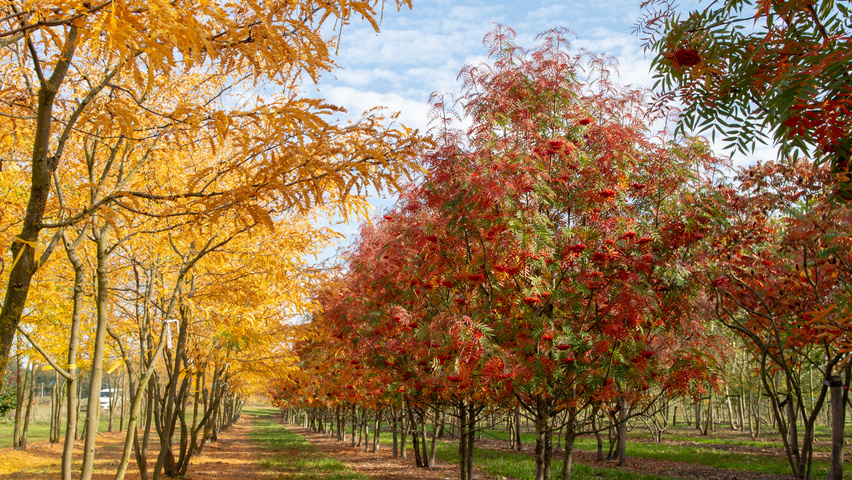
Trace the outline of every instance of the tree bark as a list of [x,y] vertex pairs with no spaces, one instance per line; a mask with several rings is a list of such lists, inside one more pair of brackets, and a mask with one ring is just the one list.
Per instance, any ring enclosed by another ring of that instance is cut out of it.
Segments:
[[20,349],[20,339],[18,339],[18,347],[16,357],[16,402],[15,417],[13,431],[12,445],[13,449],[19,449],[20,430],[23,424],[24,402],[28,380],[29,368],[27,366],[22,373],[21,363],[22,364]]
[[108,286],[107,244],[110,227],[106,226],[92,230],[95,237],[97,259],[96,276],[97,283],[96,302],[96,315],[97,321],[91,372],[83,453],[83,459],[80,480],[91,480],[93,472],[95,448],[100,409],[99,397],[102,381],[108,318]]
[[515,443],[515,450],[519,452],[523,450],[522,434],[521,425],[520,410],[520,406],[516,406],[514,412],[514,419],[516,436]]
[[539,398],[536,402],[536,416],[535,420],[536,434],[535,459],[535,480],[551,480],[552,476],[552,456],[553,452],[552,445],[552,428],[551,419],[552,407],[550,399],[543,399]]
[[626,452],[627,430],[627,419],[629,408],[629,404],[625,399],[620,400],[618,435],[618,450],[617,448],[618,465],[623,467],[626,463]]
[[33,138],[30,193],[20,232],[13,240],[10,248],[13,261],[0,314],[0,372],[5,372],[9,358],[9,354],[18,324],[25,306],[32,279],[39,267],[39,263],[35,256],[38,239],[44,214],[51,191],[52,175],[60,159],[60,152],[54,152],[53,156],[49,156],[53,118],[52,112],[56,96],[65,79],[76,49],[78,36],[78,28],[72,25],[68,30],[61,58],[57,61],[50,78],[41,83],[38,93],[35,130]]
[[372,453],[376,453],[379,449],[379,443],[381,430],[382,414],[382,409],[378,409],[375,414],[374,428],[372,448]]
[[32,362],[30,376],[29,395],[25,414],[23,424],[18,443],[18,448],[21,450],[25,450],[28,442],[28,432],[30,420],[33,414],[33,408],[35,401],[35,395],[34,380],[36,365]]
[[561,480],[570,480],[572,472],[573,462],[573,449],[576,436],[575,424],[574,417],[575,413],[572,408],[568,413],[567,423],[565,427],[565,434],[564,439],[565,449],[563,459],[563,463],[561,475]]
[[827,381],[829,387],[832,421],[832,440],[831,461],[828,480],[843,480],[843,450],[845,423],[845,414],[843,388],[843,383],[840,376],[831,376]]

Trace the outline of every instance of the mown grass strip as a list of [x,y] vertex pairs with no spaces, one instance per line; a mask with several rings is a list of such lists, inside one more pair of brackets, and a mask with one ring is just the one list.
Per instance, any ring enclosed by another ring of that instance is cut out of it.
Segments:
[[289,431],[271,418],[271,413],[275,410],[265,409],[248,409],[244,412],[258,416],[252,427],[252,439],[264,450],[275,452],[274,455],[260,462],[262,466],[276,473],[278,479],[296,480],[307,479],[342,480],[368,480],[367,476],[350,469],[337,460],[323,454],[310,444],[304,437]]
[[[681,437],[696,445],[674,445],[662,443],[634,442],[628,439],[626,454],[631,457],[675,461],[732,470],[737,470],[776,475],[788,475],[791,471],[789,463],[785,456],[771,456],[734,452],[716,446],[747,444],[749,442],[733,442],[720,438]],[[580,438],[575,441],[575,449],[593,452],[597,450],[596,440],[590,438]],[[815,460],[813,464],[814,478],[827,476],[829,466],[828,462]],[[489,438],[494,438],[508,441],[508,432],[489,430],[485,432]],[[534,448],[534,434],[524,434],[525,448]],[[779,448],[781,444],[764,442],[752,442],[750,446]],[[666,438],[674,439],[674,435]]]
[[[475,446],[473,458],[474,466],[478,469],[500,478],[523,480],[535,480],[535,462],[534,457],[528,454],[480,448]],[[640,474],[616,468],[602,468],[579,464],[575,461],[572,471],[572,480],[666,480],[670,477],[655,475]],[[448,440],[443,440],[437,443],[436,457],[446,463],[458,464],[459,460],[458,449],[458,444]],[[555,458],[552,464],[553,478],[558,479],[561,475],[562,461]],[[380,437],[380,442],[384,448],[389,448],[392,443],[392,435],[385,430]],[[408,455],[414,455],[409,442],[408,449]]]
[[[535,460],[531,455],[489,449],[475,448],[474,453],[474,467],[498,477],[522,480],[535,480]],[[572,480],[663,480],[669,478],[656,475],[640,474],[620,469],[592,467],[574,462],[572,470]],[[444,462],[458,463],[459,459],[457,444],[448,442],[440,442],[435,455]],[[560,478],[563,461],[554,459],[552,466],[553,478]]]
[[[38,421],[31,421],[28,428],[28,444],[49,440],[50,423],[49,420],[40,420]],[[10,418],[4,418],[0,420],[0,448],[12,446],[12,439],[14,428],[14,419]],[[107,432],[109,423],[107,416],[100,418],[98,432]],[[65,427],[64,417],[60,426],[59,440],[60,444],[64,441]],[[119,418],[117,414],[113,420],[113,431],[119,431]],[[81,418],[79,428],[83,429],[83,421]]]

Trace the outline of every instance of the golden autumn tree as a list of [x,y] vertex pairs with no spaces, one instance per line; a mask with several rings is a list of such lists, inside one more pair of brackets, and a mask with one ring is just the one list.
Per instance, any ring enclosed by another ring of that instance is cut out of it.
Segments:
[[[315,80],[333,66],[328,41],[319,33],[326,24],[341,26],[361,17],[375,26],[377,0],[361,1],[180,2],[69,2],[54,0],[6,2],[0,9],[0,112],[7,121],[0,129],[1,157],[19,165],[28,178],[16,188],[26,197],[21,220],[3,233],[2,243],[10,250],[0,324],[0,371],[6,367],[11,342],[25,307],[33,276],[63,237],[65,228],[89,220],[95,212],[107,206],[122,215],[192,215],[198,220],[236,208],[254,220],[269,225],[272,216],[339,201],[368,187],[383,189],[412,168],[420,138],[403,127],[395,127],[375,112],[347,125],[330,124],[329,117],[341,109],[320,100],[300,98],[299,84]],[[191,171],[191,181],[177,183],[152,181],[135,190],[119,179],[131,171],[146,175],[149,164],[166,161],[165,151],[178,152],[186,158],[214,153],[214,160]],[[82,182],[91,184],[111,175],[110,186],[97,192],[79,211],[56,205],[56,181],[67,181],[69,191],[80,186],[79,179],[61,180],[74,162],[88,162],[98,158],[100,173]],[[278,91],[272,99],[260,100],[259,84]],[[52,233],[51,241],[39,243],[42,230]],[[409,6],[409,0],[397,0],[396,7]],[[108,168],[124,161],[124,170]]]

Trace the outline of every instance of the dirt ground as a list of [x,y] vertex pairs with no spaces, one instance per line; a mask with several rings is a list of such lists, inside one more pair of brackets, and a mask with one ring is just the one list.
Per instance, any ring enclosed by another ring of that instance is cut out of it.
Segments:
[[[239,421],[219,434],[219,441],[205,445],[202,455],[195,457],[191,462],[187,474],[187,480],[270,480],[274,478],[273,474],[264,470],[258,463],[264,456],[272,454],[260,451],[250,438],[250,434],[253,417],[244,414]],[[60,471],[61,445],[47,442],[30,443],[25,452],[15,451],[10,448],[0,448],[0,480],[57,480],[61,478]],[[117,432],[99,434],[96,445],[96,463],[94,480],[112,480],[116,471],[125,434]],[[140,476],[136,467],[135,461],[132,457],[125,479],[130,480],[139,480]],[[82,454],[82,440],[74,449],[75,465],[75,478],[79,473],[79,460]],[[150,448],[149,461],[152,465],[156,460],[158,449]]]

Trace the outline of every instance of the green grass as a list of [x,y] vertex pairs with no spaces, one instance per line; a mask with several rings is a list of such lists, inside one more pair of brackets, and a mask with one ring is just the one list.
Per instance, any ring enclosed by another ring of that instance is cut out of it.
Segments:
[[[474,467],[496,476],[521,480],[535,480],[535,460],[531,455],[487,449],[475,448],[474,453]],[[593,480],[602,479],[625,480],[656,480],[669,478],[660,476],[634,473],[620,469],[593,467],[574,463],[572,470],[572,480]],[[457,464],[459,460],[457,444],[448,442],[440,442],[435,455],[443,461]],[[552,466],[552,472],[553,478],[560,478],[563,461],[554,459]]]
[[[30,422],[28,429],[28,443],[32,443],[44,441],[48,441],[50,424],[47,419],[42,421]],[[8,419],[3,418],[0,423],[0,447],[11,447],[14,428],[14,418]],[[99,422],[98,432],[106,432],[109,424],[108,415],[103,415]],[[64,417],[61,420],[59,440],[60,443],[64,441],[65,427]],[[114,431],[118,431],[120,415],[114,415],[113,424]],[[82,412],[78,428],[82,431],[86,412]]]
[[280,424],[271,419],[271,415],[276,409],[253,408],[243,410],[247,414],[253,414],[258,416],[252,427],[252,438],[263,449],[277,452],[273,456],[260,462],[262,466],[276,473],[278,479],[297,480],[302,479],[306,480],[321,478],[327,480],[368,480],[367,476],[350,469],[338,461],[319,452],[303,437],[287,430]]
[[[774,457],[733,452],[717,446],[721,445],[781,448],[780,442],[747,440],[748,434],[732,438],[692,436],[686,430],[684,435],[665,435],[664,439],[694,443],[694,445],[673,445],[633,440],[644,435],[642,431],[633,431],[628,439],[627,455],[633,457],[676,461],[732,470],[738,470],[778,475],[788,475],[790,471],[789,463],[784,455]],[[476,467],[498,476],[521,479],[534,478],[534,460],[530,455],[477,448],[473,457]],[[618,469],[594,468],[574,462],[574,478],[585,479],[611,478],[616,479],[649,479],[658,477],[635,474]],[[457,444],[451,441],[439,443],[437,455],[442,461],[458,463]],[[597,448],[595,438],[577,438],[575,449],[595,452]],[[813,461],[814,478],[827,476],[829,464],[823,461]],[[487,430],[482,433],[484,438],[508,440],[508,432],[497,430]],[[522,437],[528,450],[534,447],[535,434],[527,433]],[[561,457],[554,456],[553,472],[556,476],[561,470]],[[391,436],[385,426],[380,440],[384,444],[391,444]],[[604,447],[609,447],[606,439]]]
[[[775,457],[738,453],[702,446],[666,445],[666,444],[627,442],[627,455],[635,457],[677,461],[709,466],[726,469],[759,472],[767,474],[783,475],[790,473],[790,467],[786,457]],[[828,463],[814,461],[814,477],[819,478],[828,474]],[[596,444],[593,439],[582,439],[577,442],[577,449],[596,451]]]
[[[633,457],[676,461],[733,470],[757,472],[766,474],[785,475],[791,473],[789,463],[785,456],[775,456],[753,455],[730,451],[723,446],[743,446],[759,448],[782,448],[780,441],[759,441],[751,440],[747,433],[732,437],[721,437],[689,435],[687,431],[663,435],[664,440],[688,442],[695,445],[671,445],[642,441],[633,441],[637,438],[648,439],[649,434],[639,431],[634,431],[629,436],[627,446],[627,455]],[[578,438],[575,443],[575,449],[594,452],[598,449],[594,438]],[[814,478],[827,475],[829,466],[827,461],[813,461]],[[508,432],[497,430],[487,430],[482,434],[487,438],[504,440],[508,441]],[[534,444],[535,434],[522,434],[522,439],[530,449]],[[815,450],[824,450],[828,447],[818,446]],[[604,439],[604,449],[608,448],[608,442]]]
[[[475,447],[473,458],[475,468],[501,478],[509,478],[521,480],[534,480],[535,474],[535,458],[527,454],[479,448]],[[661,480],[669,478],[655,475],[640,474],[615,468],[600,468],[579,464],[575,462],[572,469],[572,480],[598,480],[602,479],[623,480]],[[436,457],[446,463],[459,464],[458,445],[455,441],[439,441],[436,450]],[[389,431],[389,427],[383,427],[383,431],[380,437],[380,442],[384,448],[389,448],[392,443],[392,435]],[[555,457],[552,463],[552,473],[554,478],[560,478],[562,465],[561,456]],[[408,455],[413,455],[409,436],[408,443]],[[351,432],[347,431],[347,437]]]

